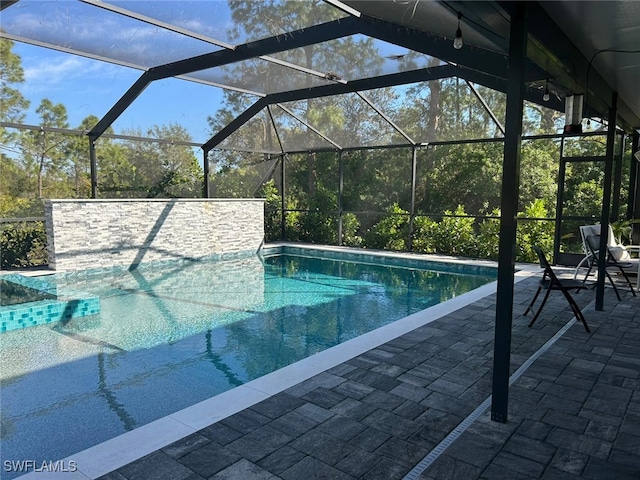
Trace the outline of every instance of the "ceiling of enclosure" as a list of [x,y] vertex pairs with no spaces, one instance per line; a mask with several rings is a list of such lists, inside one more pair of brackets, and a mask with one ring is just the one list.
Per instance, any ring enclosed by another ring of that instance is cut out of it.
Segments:
[[[23,0],[2,2],[1,37],[120,65],[141,71],[140,76],[89,133],[97,139],[153,82],[174,77],[239,94],[243,107],[224,117],[203,147],[275,152],[401,144],[415,145],[442,140],[420,115],[413,120],[394,118],[394,101],[382,98],[381,88],[394,87],[416,102],[425,102],[419,92],[430,89],[430,82],[453,77],[475,102],[474,113],[481,112],[493,126],[497,137],[502,135],[501,113],[490,111],[474,84],[506,93],[511,2],[441,2],[421,0],[359,1],[266,0],[262,1],[175,1]],[[640,79],[640,2],[529,2],[525,99],[562,112],[564,96],[570,93],[587,93],[587,114],[606,117],[613,89],[618,92],[619,121],[627,130],[640,127],[640,97],[636,94]],[[464,41],[463,49],[454,49],[452,43],[459,22]],[[550,100],[541,99],[546,84],[552,94]]]

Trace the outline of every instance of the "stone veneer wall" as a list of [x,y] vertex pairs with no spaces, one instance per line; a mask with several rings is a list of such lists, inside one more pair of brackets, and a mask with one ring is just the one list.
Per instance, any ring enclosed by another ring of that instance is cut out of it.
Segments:
[[176,200],[136,199],[132,200],[45,200],[45,225],[48,243],[49,267],[56,270],[70,270],[123,265],[129,266],[154,261],[203,257],[253,251],[258,251],[264,239],[264,199],[182,199]]

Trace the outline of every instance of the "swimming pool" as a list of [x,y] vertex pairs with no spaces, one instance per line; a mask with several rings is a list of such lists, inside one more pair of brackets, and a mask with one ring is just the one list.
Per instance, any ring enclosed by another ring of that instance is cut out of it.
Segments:
[[40,277],[38,281],[49,282],[58,292],[81,291],[100,298],[100,313],[3,333],[0,337],[2,372],[2,461],[26,459],[51,460],[62,458],[261,376],[357,336],[495,280],[495,272],[491,269],[349,253],[344,261],[345,254],[295,249],[270,249],[262,256],[246,256],[227,260],[149,264],[130,271],[126,269],[98,270]]

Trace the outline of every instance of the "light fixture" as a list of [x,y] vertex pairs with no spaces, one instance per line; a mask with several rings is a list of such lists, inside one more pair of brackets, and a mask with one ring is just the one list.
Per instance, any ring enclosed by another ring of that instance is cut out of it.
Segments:
[[453,44],[454,48],[458,50],[462,48],[463,44],[462,34],[460,26],[460,21],[463,15],[462,12],[458,12],[458,23],[456,32]]
[[545,84],[545,87],[543,97],[542,97],[545,102],[549,101],[550,99],[550,95],[548,85],[549,81],[547,80]]
[[582,133],[582,128],[583,94],[573,94],[567,96],[565,99],[565,122],[564,133]]
[[639,150],[634,153],[635,160],[636,159],[639,163],[640,161],[640,150]]

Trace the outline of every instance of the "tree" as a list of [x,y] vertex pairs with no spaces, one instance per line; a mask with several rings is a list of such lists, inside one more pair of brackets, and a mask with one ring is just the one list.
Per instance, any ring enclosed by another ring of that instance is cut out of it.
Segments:
[[127,146],[120,142],[114,141],[105,137],[101,137],[96,142],[96,154],[98,191],[101,192],[101,196],[105,196],[109,198],[128,198],[127,192],[134,190],[134,186],[135,168],[128,157],[128,150]]
[[[4,38],[0,38],[0,117],[4,121],[9,122],[20,123],[24,119],[26,110],[29,106],[29,102],[20,92],[16,87],[24,82],[24,72],[21,64],[21,60],[20,56],[12,52],[14,42]],[[5,155],[5,150],[11,150],[10,144],[16,140],[16,134],[12,134],[6,131],[4,127],[0,127],[0,145],[2,149],[1,155]]]
[[[74,193],[76,198],[89,198],[91,194],[90,165],[89,138],[85,135],[70,138],[67,143],[67,156],[71,169],[71,174],[73,178],[73,185]],[[81,123],[76,129],[85,132],[89,131],[100,120],[94,115],[90,115],[83,119]],[[112,128],[106,131],[111,132]]]
[[28,169],[35,172],[37,180],[36,192],[38,198],[43,198],[43,184],[45,175],[50,176],[52,180],[64,173],[68,164],[66,154],[66,145],[68,137],[60,133],[48,130],[48,128],[68,128],[66,107],[61,104],[55,104],[45,97],[35,111],[40,117],[41,131],[29,131],[23,134],[21,140],[24,159]]
[[[168,125],[159,126],[155,125],[149,129],[146,136],[165,140],[161,142],[126,141],[124,145],[126,150],[126,157],[130,163],[133,176],[131,187],[147,197],[195,197],[200,195],[202,190],[202,170],[191,148],[177,142],[188,142],[192,140],[186,129],[178,124],[172,123]],[[125,133],[131,136],[143,136],[139,129]]]

